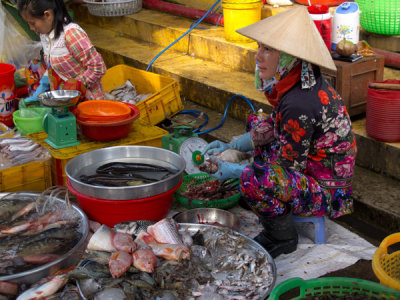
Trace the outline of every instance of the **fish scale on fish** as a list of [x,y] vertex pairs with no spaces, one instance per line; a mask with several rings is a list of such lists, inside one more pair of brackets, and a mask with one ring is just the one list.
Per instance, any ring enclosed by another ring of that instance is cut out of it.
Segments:
[[139,232],[143,230],[147,232],[147,228],[150,226],[155,224],[157,222],[145,220],[138,220],[136,221],[128,221],[122,222],[115,224],[113,228],[118,232],[127,233],[131,235],[138,236]]
[[150,226],[147,228],[147,232],[153,236],[159,243],[172,244],[177,244],[184,245],[184,244],[178,232],[178,225],[176,221],[174,219],[170,218],[164,218],[155,224]]

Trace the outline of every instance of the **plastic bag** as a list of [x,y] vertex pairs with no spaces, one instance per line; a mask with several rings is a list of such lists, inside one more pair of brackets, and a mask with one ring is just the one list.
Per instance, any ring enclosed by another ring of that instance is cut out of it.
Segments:
[[41,43],[37,41],[33,41],[29,39],[19,32],[7,15],[2,6],[0,4],[0,62],[11,64],[15,65],[17,69],[25,68],[27,64],[30,60],[36,59],[40,59],[40,51],[42,47]]

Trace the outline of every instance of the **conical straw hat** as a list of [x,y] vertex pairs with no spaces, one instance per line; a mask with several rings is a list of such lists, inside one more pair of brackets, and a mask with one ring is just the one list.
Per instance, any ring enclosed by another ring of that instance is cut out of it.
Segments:
[[281,51],[330,70],[336,71],[336,67],[330,53],[319,32],[309,14],[305,6],[300,6],[277,14],[240,29],[236,31],[245,36],[272,48]]

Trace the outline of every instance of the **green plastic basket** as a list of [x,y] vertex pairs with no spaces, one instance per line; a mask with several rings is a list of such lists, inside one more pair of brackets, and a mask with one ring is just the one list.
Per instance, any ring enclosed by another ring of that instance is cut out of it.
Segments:
[[[214,208],[227,209],[232,207],[236,205],[241,195],[239,191],[234,195],[227,198],[205,201],[192,199],[188,199],[180,195],[180,192],[185,190],[188,184],[192,182],[196,185],[200,185],[207,181],[212,180],[217,180],[206,173],[199,173],[197,174],[192,174],[184,176],[182,184],[175,193],[175,197],[181,205],[188,209],[195,208]],[[236,183],[239,184],[239,178]]]
[[[378,283],[366,280],[352,278],[338,277],[328,277],[306,280],[295,277],[297,278],[292,278],[278,284],[273,290],[268,299],[269,300],[279,300],[281,296],[286,295],[281,299],[292,299],[290,300],[304,299],[308,297],[327,295],[331,295],[339,297],[358,294],[367,296],[371,299],[377,299],[391,300],[400,299],[400,291],[385,286]],[[287,296],[293,294],[297,294],[291,298]]]
[[360,24],[363,29],[367,31],[379,34],[386,35],[396,35],[400,34],[400,0],[356,0],[356,2],[359,6],[361,12],[360,19]]

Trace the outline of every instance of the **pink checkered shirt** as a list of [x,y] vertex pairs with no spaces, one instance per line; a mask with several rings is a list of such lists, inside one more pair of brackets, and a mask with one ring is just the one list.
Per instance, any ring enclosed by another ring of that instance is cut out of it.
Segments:
[[41,40],[43,47],[46,61],[49,62],[53,70],[65,81],[71,78],[81,81],[87,87],[86,98],[90,100],[97,99],[105,99],[104,91],[101,82],[101,77],[105,74],[106,68],[104,61],[91,42],[84,30],[78,25],[73,23],[64,26],[64,30],[56,40],[54,37],[54,31],[46,35],[41,35]]

